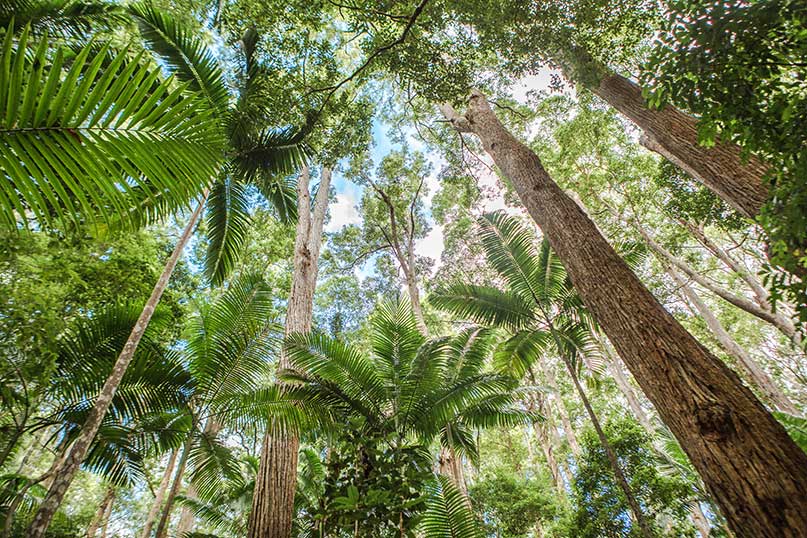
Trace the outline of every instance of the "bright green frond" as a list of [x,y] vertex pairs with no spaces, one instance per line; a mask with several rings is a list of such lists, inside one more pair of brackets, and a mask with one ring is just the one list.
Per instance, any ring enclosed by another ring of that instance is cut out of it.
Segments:
[[506,341],[501,343],[494,354],[494,366],[497,371],[519,378],[523,377],[530,368],[550,347],[554,346],[554,341],[549,331],[528,329],[517,332]]
[[56,225],[60,222],[100,221],[137,225],[150,216],[147,207],[154,205],[175,210],[188,204],[214,177],[221,160],[222,132],[202,101],[171,80],[161,81],[159,67],[143,63],[139,57],[130,60],[127,53],[116,53],[109,64],[105,52],[97,55],[91,45],[84,47],[68,65],[61,48],[51,58],[47,39],[27,48],[28,34],[24,31],[16,45],[8,34],[0,54],[0,80],[4,80],[0,94],[0,152],[0,169],[4,177],[0,187],[0,225],[12,229],[28,225],[32,220],[42,225]]
[[523,300],[537,303],[546,301],[542,292],[541,269],[538,264],[538,257],[536,249],[536,233],[523,225],[518,219],[503,212],[484,214],[478,221],[482,243],[488,261],[507,281],[511,290],[520,296]]
[[127,21],[124,10],[118,5],[102,1],[86,0],[5,0],[0,6],[0,28],[8,28],[13,19],[15,33],[19,32],[28,24],[35,35],[47,35],[64,39],[86,41],[95,28],[114,29],[124,25]]
[[465,498],[449,478],[442,476],[437,476],[433,485],[429,488],[426,512],[420,524],[420,528],[425,538],[482,538],[482,534]]
[[525,302],[519,295],[506,293],[493,287],[456,283],[438,290],[429,295],[429,302],[436,307],[449,312],[460,318],[469,319],[485,325],[500,327],[514,331],[533,325],[535,321],[532,310],[532,306]]
[[207,222],[208,244],[204,262],[205,276],[215,285],[221,285],[235,266],[240,256],[251,222],[249,209],[250,203],[246,186],[225,177],[214,185],[207,203],[207,211],[206,218]]
[[218,62],[215,56],[190,28],[186,28],[167,13],[160,10],[148,1],[128,6],[138,25],[142,36],[149,46],[168,66],[178,79],[189,84],[190,88],[204,96],[208,106],[216,113],[219,119],[223,119],[230,102],[230,95]]

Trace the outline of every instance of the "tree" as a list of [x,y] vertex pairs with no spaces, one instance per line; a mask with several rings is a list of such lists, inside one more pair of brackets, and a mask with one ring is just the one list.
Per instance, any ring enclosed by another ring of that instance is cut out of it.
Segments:
[[734,530],[765,536],[797,535],[807,522],[802,520],[807,510],[796,494],[807,485],[807,455],[796,446],[782,427],[730,370],[699,343],[663,308],[618,255],[579,206],[561,190],[546,172],[537,156],[508,132],[495,116],[482,93],[473,92],[466,115],[458,115],[448,107],[444,108],[446,116],[458,130],[476,134],[501,170],[513,184],[526,208],[562,261],[580,297],[626,363],[632,374],[687,453]]
[[[254,32],[247,32],[243,38],[244,68],[244,81],[235,106],[230,109],[230,95],[214,56],[199,40],[170,17],[147,4],[137,4],[130,8],[146,41],[172,70],[178,80],[200,93],[205,104],[205,111],[217,125],[219,136],[226,132],[228,145],[216,155],[218,165],[227,164],[221,170],[211,169],[203,178],[206,187],[218,173],[221,177],[213,184],[211,196],[208,189],[202,191],[202,201],[194,211],[119,357],[79,437],[73,445],[31,526],[30,533],[36,538],[43,535],[50,520],[58,507],[94,436],[155,308],[159,301],[182,251],[189,240],[206,200],[212,205],[207,220],[212,245],[205,260],[207,275],[215,282],[221,282],[234,263],[238,249],[242,245],[248,220],[246,213],[246,182],[256,185],[285,218],[289,218],[287,202],[288,191],[283,184],[276,181],[274,173],[287,172],[300,162],[304,153],[300,144],[302,135],[291,130],[279,131],[267,126],[269,111],[254,99],[255,87],[267,73],[254,57],[257,38]],[[158,209],[165,208],[161,198],[153,196],[147,206]]]
[[[305,166],[297,185],[297,206],[298,220],[295,238],[292,285],[286,312],[285,335],[310,332],[312,326],[314,293],[316,288],[319,256],[322,240],[322,231],[327,212],[332,170],[325,165],[322,170],[315,201],[312,207],[309,190],[310,172]],[[264,438],[249,524],[249,537],[263,537],[270,533],[274,536],[288,536],[291,532],[296,481],[299,440],[295,437],[278,437],[269,430]],[[279,370],[290,367],[286,354],[282,352],[278,365]]]
[[432,301],[456,315],[512,331],[512,335],[496,352],[499,368],[521,377],[532,368],[533,364],[542,360],[547,348],[551,347],[561,358],[609,459],[611,468],[643,535],[648,538],[655,533],[637,501],[586,393],[578,379],[579,356],[593,353],[595,342],[588,325],[588,315],[568,281],[566,273],[544,240],[538,252],[532,244],[532,233],[515,219],[502,213],[497,213],[481,217],[479,226],[488,262],[496,269],[507,284],[507,292],[492,287],[470,285],[459,283],[434,293]]
[[[607,422],[604,429],[614,450],[625,467],[628,480],[648,513],[655,516],[663,515],[671,521],[665,528],[658,531],[661,535],[674,536],[684,536],[692,532],[685,518],[688,512],[687,501],[690,491],[689,485],[678,476],[667,476],[657,469],[649,438],[639,425],[629,420]],[[628,508],[611,478],[609,459],[604,452],[598,436],[588,432],[583,436],[585,451],[574,480],[575,498],[575,511],[570,535],[585,537],[611,536],[620,537],[635,536],[626,518],[621,516]]]
[[209,497],[222,477],[236,478],[240,476],[232,452],[218,436],[222,428],[244,424],[256,419],[256,410],[267,403],[264,386],[268,376],[269,359],[273,356],[280,333],[279,327],[271,318],[273,297],[263,282],[254,277],[245,276],[231,283],[228,288],[215,302],[202,308],[200,312],[191,322],[188,331],[185,358],[191,378],[188,405],[175,411],[167,420],[183,431],[184,437],[173,483],[167,494],[161,517],[156,529],[156,537],[162,538],[166,536],[174,501],[181,487],[186,466],[190,465],[192,471],[190,482],[198,494]]
[[[490,349],[489,331],[471,330],[454,338],[443,338],[427,341],[419,332],[416,321],[407,304],[381,306],[373,315],[371,349],[369,353],[317,333],[291,335],[285,345],[290,368],[282,373],[283,379],[300,385],[295,397],[326,406],[331,409],[337,424],[350,424],[349,429],[362,439],[375,439],[390,447],[404,449],[413,443],[426,448],[431,442],[439,439],[441,446],[453,448],[461,453],[475,454],[473,432],[479,429],[512,425],[530,421],[533,417],[517,408],[517,396],[512,392],[516,381],[507,376],[485,373],[481,370]],[[408,498],[396,505],[398,511],[408,510]],[[411,516],[404,512],[402,516],[408,522]]]

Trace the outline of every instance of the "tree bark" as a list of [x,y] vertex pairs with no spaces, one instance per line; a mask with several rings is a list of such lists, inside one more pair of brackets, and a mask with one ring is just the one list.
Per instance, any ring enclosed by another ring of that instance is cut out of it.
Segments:
[[168,461],[160,483],[155,494],[155,498],[148,513],[143,530],[141,534],[141,538],[150,538],[151,531],[156,521],[157,516],[160,512],[174,469],[179,451],[174,449],[171,454]]
[[194,439],[192,431],[188,436],[182,450],[175,475],[170,489],[167,496],[165,503],[155,535],[156,538],[165,538],[168,533],[168,528],[174,501],[181,488],[183,478]]
[[591,90],[598,96],[638,126],[645,135],[639,140],[644,146],[669,160],[712,191],[743,216],[753,219],[758,215],[768,196],[768,189],[763,179],[767,168],[762,162],[753,157],[744,160],[740,148],[734,143],[717,142],[712,148],[699,145],[697,119],[671,106],[666,106],[660,110],[648,108],[640,87],[625,77],[608,72]]
[[208,191],[203,194],[202,200],[192,214],[164,268],[127,341],[85,421],[78,437],[64,460],[56,471],[55,478],[28,529],[28,538],[43,538],[73,479],[89,450],[91,443],[98,431],[115,395],[117,389],[134,355],[138,345],[167,286],[172,273],[185,247],[202,212]]
[[746,381],[757,388],[764,396],[767,401],[780,411],[797,416],[799,412],[793,403],[779,388],[766,372],[762,369],[746,350],[735,341],[715,315],[686,281],[672,267],[666,270],[685,298],[703,319],[707,326],[723,349],[732,357],[745,375]]
[[793,538],[802,536],[807,524],[807,456],[792,440],[784,429],[731,370],[687,332],[652,295],[599,232],[594,224],[548,175],[536,154],[510,134],[497,119],[483,95],[474,91],[466,115],[460,117],[449,107],[443,107],[447,117],[458,130],[475,133],[504,175],[510,179],[525,206],[565,266],[575,288],[643,390],[688,455],[737,536],[759,538]]
[[[287,538],[291,537],[299,444],[297,436],[268,431],[264,438],[248,527],[248,538]],[[297,187],[298,207],[298,219],[296,231],[292,288],[288,303],[285,326],[285,334],[306,333],[311,330],[313,314],[313,300],[316,284],[323,225],[327,210],[329,191],[332,171],[324,166],[313,210],[310,209],[309,181],[310,177],[308,168],[304,167]],[[277,369],[287,369],[289,365],[287,357],[281,353]]]

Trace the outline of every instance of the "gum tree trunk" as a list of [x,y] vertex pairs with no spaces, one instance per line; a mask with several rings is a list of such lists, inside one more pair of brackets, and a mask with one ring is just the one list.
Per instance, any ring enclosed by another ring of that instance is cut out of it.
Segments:
[[133,357],[138,345],[167,286],[172,273],[184,249],[192,235],[195,226],[202,212],[208,191],[204,191],[202,200],[191,216],[163,270],[131,333],[85,422],[78,437],[69,450],[66,457],[55,471],[54,479],[27,532],[28,538],[43,538],[73,479],[89,450],[91,443],[99,429],[119,385]]
[[776,420],[731,370],[687,332],[656,300],[572,199],[550,178],[537,155],[511,135],[497,119],[482,93],[473,92],[466,115],[460,116],[446,105],[443,112],[458,130],[476,134],[503,174],[510,179],[525,206],[565,266],[578,293],[664,421],[677,438],[737,536],[753,538],[794,538],[802,536],[807,524],[807,457]]
[[640,87],[625,77],[610,72],[602,78],[597,86],[592,87],[593,92],[638,126],[644,133],[640,141],[646,148],[659,154],[686,172],[717,195],[746,218],[755,218],[767,200],[768,190],[763,178],[767,167],[754,157],[744,162],[740,149],[736,144],[719,142],[708,148],[698,144],[697,119],[671,106],[667,106],[660,110],[648,108]]
[[[299,444],[298,437],[291,435],[275,435],[268,431],[264,438],[248,527],[248,538],[289,538],[292,530],[293,504],[295,494]],[[331,173],[329,168],[323,167],[322,175],[313,210],[310,209],[309,181],[310,177],[308,168],[304,167],[297,187],[298,207],[298,221],[296,231],[292,288],[288,303],[284,334],[303,333],[311,331],[313,311],[313,300],[316,284],[323,225],[327,210]],[[281,353],[278,369],[289,368],[287,358]]]

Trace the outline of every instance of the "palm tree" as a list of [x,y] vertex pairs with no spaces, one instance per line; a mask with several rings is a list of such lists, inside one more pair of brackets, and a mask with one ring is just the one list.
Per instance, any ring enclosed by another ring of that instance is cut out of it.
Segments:
[[236,482],[241,476],[237,460],[219,436],[221,430],[228,426],[240,427],[256,419],[253,410],[258,409],[262,400],[261,395],[270,378],[270,360],[277,350],[283,328],[271,319],[273,311],[272,295],[264,282],[255,277],[245,276],[231,283],[222,296],[211,304],[203,306],[200,311],[191,321],[187,332],[183,358],[191,377],[188,404],[180,409],[172,419],[185,425],[183,445],[177,464],[178,469],[166,499],[165,506],[156,531],[157,538],[165,535],[173,505],[182,483],[184,471],[188,465],[193,469],[189,480],[195,493],[206,499],[217,493],[217,487],[223,478]]
[[[193,195],[201,193],[202,202],[193,213],[120,355],[116,364],[82,430],[58,473],[59,479],[53,484],[29,530],[33,538],[43,536],[94,436],[156,306],[159,301],[182,251],[189,240],[206,200],[208,204],[209,249],[205,261],[206,273],[214,283],[222,282],[237,260],[237,254],[245,239],[249,223],[247,186],[254,186],[273,204],[282,219],[293,219],[294,188],[278,174],[289,173],[304,160],[305,150],[301,143],[304,132],[291,129],[276,130],[269,125],[269,111],[261,102],[261,85],[269,72],[256,59],[257,33],[248,31],[242,40],[244,63],[243,75],[235,104],[231,104],[231,95],[215,56],[193,33],[148,3],[131,6],[130,11],[149,47],[157,53],[183,87],[198,92],[205,112],[214,122],[226,142],[215,156],[216,167],[201,177],[203,182]],[[139,211],[149,214],[161,214],[168,208],[159,192],[144,198]],[[212,192],[205,187],[213,181]]]
[[561,358],[609,459],[615,477],[645,538],[649,538],[655,535],[628,483],[623,471],[580,382],[578,372],[580,355],[596,350],[596,343],[591,330],[593,322],[571,284],[561,263],[554,255],[545,239],[537,250],[533,242],[534,233],[515,218],[498,211],[479,219],[480,236],[488,261],[504,280],[507,286],[505,292],[493,287],[459,283],[437,291],[431,298],[432,303],[456,315],[510,331],[512,336],[502,344],[496,354],[498,367],[523,376],[535,361],[541,360],[550,349]]
[[[59,341],[55,371],[46,387],[29,387],[27,407],[12,423],[16,426],[7,439],[4,454],[10,454],[19,437],[44,431],[55,445],[54,463],[50,470],[35,479],[22,475],[22,467],[15,475],[5,475],[2,504],[6,513],[3,536],[10,535],[15,515],[27,515],[28,494],[53,479],[54,471],[69,446],[77,436],[117,355],[117,351],[128,336],[140,312],[140,308],[125,305],[109,307],[77,322]],[[144,480],[144,461],[147,456],[159,454],[180,442],[173,430],[167,427],[154,416],[185,404],[189,378],[177,354],[162,345],[159,336],[167,327],[168,316],[158,312],[115,397],[83,464],[86,470],[103,476],[111,487],[126,486]]]
[[[371,346],[368,353],[318,333],[290,335],[284,345],[290,368],[278,374],[295,389],[295,397],[330,409],[339,424],[352,424],[351,433],[363,439],[381,439],[400,450],[413,445],[426,447],[436,440],[443,447],[474,458],[478,456],[473,433],[479,429],[522,424],[535,418],[519,408],[515,380],[509,376],[484,372],[485,361],[490,357],[492,330],[469,328],[457,336],[427,340],[420,332],[415,318],[409,305],[380,306],[372,318]],[[402,513],[401,518],[410,518]]]

